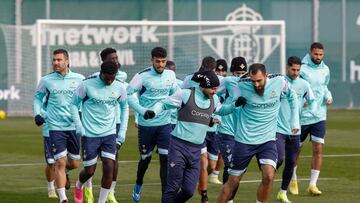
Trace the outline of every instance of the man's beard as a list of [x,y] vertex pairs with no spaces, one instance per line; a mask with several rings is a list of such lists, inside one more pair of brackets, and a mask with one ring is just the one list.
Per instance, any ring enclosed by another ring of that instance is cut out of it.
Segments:
[[322,60],[318,61],[315,60],[311,58],[312,62],[318,65],[319,64],[323,61]]
[[161,74],[163,73],[165,69],[162,69],[161,72],[158,70],[153,66],[154,69],[156,73]]
[[264,94],[264,86],[260,89],[255,89],[256,92],[259,96],[263,96]]

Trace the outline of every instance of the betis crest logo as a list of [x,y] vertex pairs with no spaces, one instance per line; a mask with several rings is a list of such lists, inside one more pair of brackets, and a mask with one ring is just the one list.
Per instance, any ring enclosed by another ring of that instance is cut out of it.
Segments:
[[[226,27],[228,28],[229,34],[222,34],[204,35],[203,39],[216,54],[221,58],[227,59],[227,61],[231,61],[231,59],[238,56],[242,56],[247,60],[248,64],[257,63],[264,63],[267,59],[272,53],[280,44],[280,35],[272,33],[267,35],[265,29],[260,25],[230,25]],[[227,21],[262,21],[263,19],[261,15],[252,9],[243,4],[243,5],[227,15],[226,18]]]

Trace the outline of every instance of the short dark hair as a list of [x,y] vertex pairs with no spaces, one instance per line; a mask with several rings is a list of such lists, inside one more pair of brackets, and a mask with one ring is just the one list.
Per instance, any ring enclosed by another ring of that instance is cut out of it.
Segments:
[[265,75],[267,73],[266,68],[264,64],[256,63],[252,64],[249,68],[249,72],[252,76],[253,75],[257,74],[258,71],[260,71]]
[[101,56],[101,60],[104,61],[109,54],[116,53],[116,50],[113,48],[105,48],[105,49],[101,51],[100,56]]
[[156,57],[157,58],[165,58],[167,57],[167,53],[166,49],[165,49],[162,47],[156,47],[152,49],[151,54],[152,58]]
[[293,66],[294,64],[301,65],[301,61],[299,57],[295,56],[290,56],[287,61],[287,65],[289,66]]
[[69,55],[67,51],[64,49],[57,49],[53,51],[53,55],[59,54],[63,54],[66,60],[67,59],[68,60],[69,59]]
[[311,44],[310,51],[312,51],[314,49],[324,49],[324,46],[319,42],[315,42]]
[[198,72],[209,71],[214,71],[216,68],[216,61],[213,57],[209,56],[207,56],[203,58],[201,65],[201,67],[200,67]]
[[112,75],[116,74],[118,71],[118,67],[116,63],[112,61],[106,61],[108,62],[103,62],[101,65],[101,73],[104,73]]

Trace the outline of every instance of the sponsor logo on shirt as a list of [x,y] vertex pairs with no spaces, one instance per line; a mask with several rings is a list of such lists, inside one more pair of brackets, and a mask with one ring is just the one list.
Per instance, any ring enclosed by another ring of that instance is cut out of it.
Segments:
[[270,103],[255,104],[257,103],[255,103],[251,104],[252,107],[256,109],[263,109],[272,108],[276,105],[277,101],[274,102]]
[[61,90],[53,89],[51,92],[51,93],[56,94],[67,94],[71,95],[75,92],[72,90]]
[[165,88],[167,89],[161,89],[151,88],[148,90],[150,94],[151,94],[165,95],[163,94],[168,95],[169,91],[169,89]]
[[210,117],[210,115],[206,113],[199,112],[195,110],[192,110],[191,113],[193,116],[197,116],[203,118],[201,117],[205,117],[207,119],[211,118]]
[[92,98],[92,101],[94,101],[94,103],[101,104],[114,105],[112,106],[116,105],[116,103],[117,101],[113,99],[109,99],[105,100],[101,99]]

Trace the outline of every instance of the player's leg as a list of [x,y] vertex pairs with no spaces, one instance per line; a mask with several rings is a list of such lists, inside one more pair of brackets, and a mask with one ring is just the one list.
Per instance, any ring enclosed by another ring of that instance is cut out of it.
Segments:
[[[207,169],[208,167],[208,155],[206,145],[203,145],[206,147],[202,147],[201,151],[200,164],[200,172],[198,184],[198,192],[201,196],[201,202],[203,203],[207,201],[208,201],[207,192],[208,171]],[[205,142],[206,144],[206,139]]]
[[260,163],[261,167],[262,175],[262,179],[257,192],[257,201],[262,202],[267,202],[270,196],[272,189],[273,180],[275,175],[277,157],[277,153],[276,142],[274,141],[269,141],[258,146],[257,153],[258,163]]
[[[276,133],[276,143],[278,160],[277,161],[276,169],[279,170],[279,169],[282,164],[284,160],[285,153],[285,149],[286,135],[280,133]],[[280,190],[277,195],[276,199],[278,200],[276,201],[286,202],[287,197],[286,196],[286,190],[284,191],[281,187]],[[284,180],[285,179],[282,179],[282,183]]]
[[297,174],[298,160],[301,153],[301,149],[305,142],[310,131],[310,125],[302,125],[301,128],[300,142],[300,146],[296,156],[295,165],[294,167],[292,176],[289,187],[289,192],[294,195],[298,195],[299,194],[297,178]]
[[109,194],[113,178],[114,165],[116,154],[116,135],[114,134],[112,135],[107,136],[100,138],[102,139],[101,150],[101,157],[103,165],[103,169],[101,185],[99,196],[98,203],[105,203],[106,200]]
[[67,200],[68,200],[65,190],[66,178],[66,172],[65,174],[67,159],[67,146],[68,134],[64,131],[51,131],[50,129],[49,133],[52,151],[54,152],[55,166],[55,182],[60,200],[60,202]]
[[277,197],[280,201],[285,202],[290,202],[287,197],[287,190],[289,186],[290,182],[292,176],[296,158],[296,156],[300,146],[300,136],[289,136],[289,134],[286,138],[285,151],[285,166],[282,175],[282,181],[280,191]]
[[[107,198],[107,202],[110,203],[117,203],[117,201],[115,197],[115,190],[117,178],[118,172],[118,155],[121,147],[121,143],[117,142],[116,147],[117,147],[114,165],[113,176],[113,177],[109,194]],[[117,136],[120,128],[120,124],[117,124],[116,127],[116,134]]]
[[[176,197],[175,202],[185,202],[187,201],[193,196],[196,185],[197,180],[199,179],[200,165],[200,161],[201,151],[202,145],[198,145],[190,143],[186,143],[187,147],[183,150],[184,152],[187,163],[187,165],[183,174],[183,180],[180,192],[178,193],[177,193]],[[169,173],[169,177],[170,179],[170,175]]]
[[170,202],[174,202],[177,194],[178,194],[179,190],[182,186],[184,174],[184,170],[186,166],[187,159],[186,154],[185,154],[187,150],[185,142],[179,139],[172,137],[171,136],[170,140],[168,161],[168,175],[166,188],[164,193],[162,196],[162,203]]
[[[74,195],[75,203],[84,201],[83,200],[83,188],[84,184],[88,182],[94,174],[96,169],[97,157],[98,159],[101,144],[101,140],[98,138],[88,137],[84,136],[81,140],[82,144],[82,157],[84,168],[79,174],[78,181],[77,179],[76,184],[74,188]],[[90,199],[89,200],[89,196],[87,196],[87,201],[94,201]]]
[[74,131],[66,131],[67,135],[68,133],[67,145],[67,149],[68,153],[67,156],[66,171],[65,169],[66,175],[66,181],[65,188],[68,189],[70,188],[70,178],[69,172],[74,169],[78,168],[80,164],[80,136],[76,135],[76,132]]
[[44,137],[44,153],[46,162],[45,173],[47,181],[48,197],[51,198],[57,198],[57,195],[55,189],[55,184],[54,186],[55,180],[55,162],[53,154],[51,150],[51,146],[50,139],[49,137]]
[[172,124],[166,124],[168,125],[159,126],[156,133],[156,144],[158,148],[159,157],[160,165],[160,170],[161,188],[162,194],[164,193],[166,186],[167,182],[168,162],[168,151],[171,132],[173,128]]
[[219,182],[218,181],[222,184],[222,183],[219,179],[219,176],[221,168],[225,167],[224,166],[224,161],[223,157],[221,153],[219,153],[218,157],[218,161],[216,163],[215,169],[212,173],[211,176],[216,176],[216,180],[219,180],[217,181],[215,182]]
[[208,132],[208,134],[207,136],[209,141],[207,145],[208,157],[208,181],[211,183],[218,184],[222,184],[222,182],[218,180],[219,171],[215,171],[217,170],[215,169],[217,164],[219,155],[219,151],[218,142],[216,141],[217,137],[218,136],[216,132]]
[[146,171],[151,161],[152,156],[152,152],[155,146],[154,139],[155,141],[154,136],[156,129],[156,127],[150,127],[138,125],[138,144],[140,155],[140,159],[138,163],[136,183],[135,182],[134,190],[132,196],[134,201],[139,201],[140,199],[141,192],[143,183],[143,179]]
[[229,165],[229,169],[228,171],[229,175],[228,179],[224,185],[223,186],[218,196],[218,203],[225,203],[230,200],[233,196],[235,189],[239,187],[239,183],[243,175],[246,171],[249,164],[254,154],[255,154],[252,149],[250,145],[243,144],[235,141],[235,143],[232,149],[233,149],[232,157]]
[[317,181],[319,176],[322,163],[322,150],[324,142],[324,139],[326,131],[326,121],[320,121],[320,122],[313,124],[311,129],[310,132],[312,144],[312,151],[313,151],[312,155],[311,170],[311,174],[309,186],[307,190],[310,194],[316,196],[316,195],[320,195],[323,193],[318,189],[317,185]]
[[[235,144],[235,141],[234,136],[219,133],[219,148],[223,158],[224,162],[223,182],[224,185],[227,181],[229,176],[228,169],[229,169],[233,151],[233,148]],[[232,195],[228,202],[231,202],[234,198],[236,194],[238,188],[237,186],[234,190]]]

